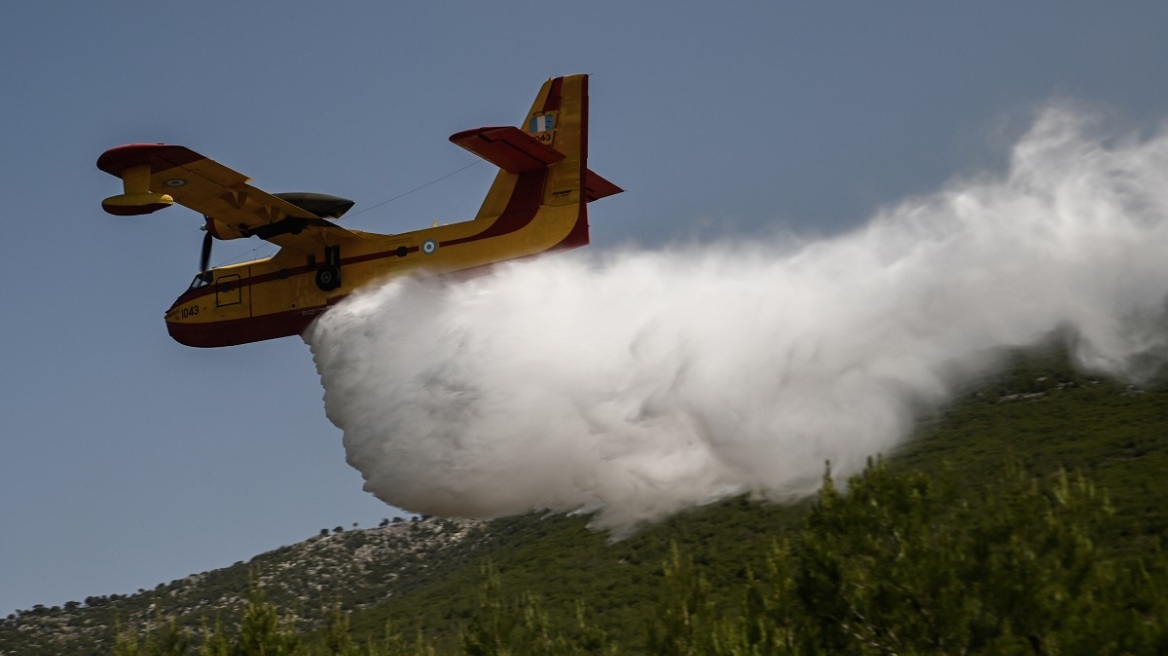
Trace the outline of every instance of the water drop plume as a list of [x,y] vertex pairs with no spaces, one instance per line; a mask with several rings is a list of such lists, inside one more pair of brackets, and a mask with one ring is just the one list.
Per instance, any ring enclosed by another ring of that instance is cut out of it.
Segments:
[[1168,341],[1168,134],[1118,140],[1093,136],[1089,121],[1072,111],[1050,108],[1014,148],[1007,172],[953,182],[941,191],[886,209],[853,233],[803,244],[791,239],[750,240],[648,251],[600,252],[594,249],[514,264],[468,282],[400,279],[349,299],[320,318],[307,334],[324,388],[327,415],[343,432],[348,461],[364,475],[366,489],[395,507],[442,516],[498,516],[536,510],[595,512],[593,524],[622,531],[689,506],[743,493],[784,500],[816,490],[826,460],[840,476],[862,468],[868,456],[891,449],[910,431],[915,411],[944,402],[965,374],[986,362],[987,349],[1029,344],[1057,328],[1074,335],[1074,356],[1081,366],[1122,376],[1140,376],[1137,365],[1165,352]]

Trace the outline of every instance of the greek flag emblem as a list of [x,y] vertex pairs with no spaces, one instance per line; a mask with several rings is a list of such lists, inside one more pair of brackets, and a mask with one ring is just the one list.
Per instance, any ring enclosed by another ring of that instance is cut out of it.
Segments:
[[554,116],[550,114],[533,117],[530,122],[530,128],[529,132],[536,133],[550,131],[554,129]]

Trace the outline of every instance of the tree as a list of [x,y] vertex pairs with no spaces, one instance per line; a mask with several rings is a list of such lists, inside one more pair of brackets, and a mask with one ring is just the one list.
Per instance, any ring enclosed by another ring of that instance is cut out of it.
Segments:
[[660,654],[1036,654],[1168,654],[1168,558],[1158,551],[1143,559],[1121,557],[1097,547],[1091,539],[1112,517],[1106,498],[1085,478],[1064,473],[1045,479],[1028,478],[1017,466],[1008,468],[1001,480],[982,490],[962,490],[948,474],[895,471],[878,461],[849,481],[846,495],[827,476],[806,525],[770,550],[766,577],[749,578],[735,608],[717,608],[702,571],[675,548],[666,564],[659,608],[648,628],[645,652]]
[[1100,550],[1091,538],[1112,515],[1106,499],[1087,479],[1062,472],[1049,480],[1030,478],[1015,465],[1008,468],[999,483],[972,495],[962,493],[950,475],[895,471],[878,461],[849,481],[847,495],[836,489],[828,475],[805,528],[772,555],[773,597],[770,604],[790,624],[802,647],[829,653],[873,654],[898,653],[1156,653],[1166,638],[1164,580],[1149,580],[1163,565],[1119,560]]

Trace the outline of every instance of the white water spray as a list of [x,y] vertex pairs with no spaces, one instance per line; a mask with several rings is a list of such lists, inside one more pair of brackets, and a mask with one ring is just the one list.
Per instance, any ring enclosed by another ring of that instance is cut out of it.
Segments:
[[364,475],[367,491],[402,509],[447,516],[498,516],[535,510],[596,511],[595,525],[621,530],[690,506],[741,493],[786,499],[815,491],[827,459],[840,476],[862,469],[867,456],[892,449],[910,431],[915,407],[943,402],[961,374],[976,366],[990,347],[1028,344],[1057,327],[1070,326],[1078,336],[1075,357],[1082,366],[1131,377],[1134,358],[1168,348],[1168,134],[1111,145],[1088,136],[1083,118],[1064,110],[1048,110],[1016,147],[1007,175],[962,182],[882,213],[857,232],[815,243],[751,242],[645,252],[578,252],[508,266],[486,277],[455,284],[403,279],[350,299],[320,318],[306,335],[323,382],[328,417],[342,429],[349,462]]

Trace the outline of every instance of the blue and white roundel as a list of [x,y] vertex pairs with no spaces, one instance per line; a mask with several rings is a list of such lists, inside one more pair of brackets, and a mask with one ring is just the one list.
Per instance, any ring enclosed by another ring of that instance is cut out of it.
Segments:
[[427,240],[422,244],[421,249],[423,253],[429,255],[434,253],[438,248],[438,244],[435,240]]

